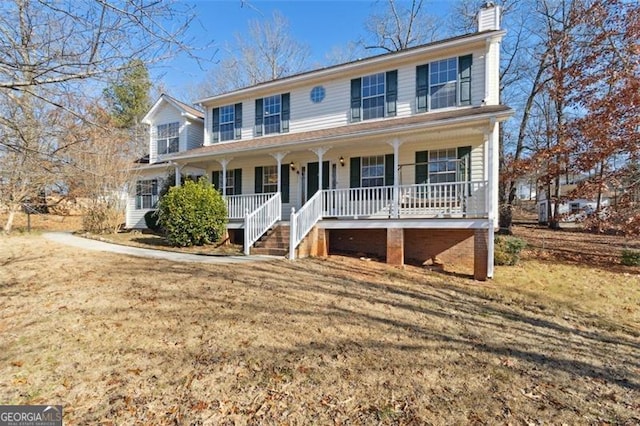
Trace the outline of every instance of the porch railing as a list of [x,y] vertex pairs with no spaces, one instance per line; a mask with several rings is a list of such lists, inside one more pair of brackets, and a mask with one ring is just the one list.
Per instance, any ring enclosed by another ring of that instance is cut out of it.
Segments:
[[391,186],[363,188],[337,189],[323,191],[323,217],[383,218],[405,217],[436,217],[462,215],[481,215],[486,214],[486,181],[474,181],[470,182],[460,182],[425,184],[401,185],[397,187],[398,194],[394,196],[395,187]]
[[261,205],[252,211],[247,210],[244,222],[244,252],[247,256],[250,252],[250,247],[270,228],[278,221],[281,220],[281,198],[280,193],[275,193],[271,194],[265,194],[270,197]]
[[323,190],[323,210],[322,215],[326,217],[390,217],[393,200],[394,186],[385,186],[381,187],[373,187]]
[[295,259],[295,249],[318,221],[322,218],[323,210],[323,191],[317,191],[300,209],[297,213],[292,209],[290,220],[290,244],[289,257],[291,260]]
[[261,194],[239,195],[231,195],[225,197],[227,205],[228,215],[228,219],[244,219],[246,215],[246,211],[252,212],[254,211],[267,202],[267,200],[275,194],[272,193],[265,193]]
[[480,215],[485,213],[485,197],[486,181],[473,181],[471,182],[463,182],[405,185],[399,186],[398,210],[400,217],[413,216],[433,216]]

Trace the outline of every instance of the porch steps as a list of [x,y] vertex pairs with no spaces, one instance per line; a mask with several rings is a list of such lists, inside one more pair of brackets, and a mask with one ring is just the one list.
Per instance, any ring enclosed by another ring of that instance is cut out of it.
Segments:
[[251,254],[280,256],[286,256],[289,250],[290,228],[288,223],[278,223],[257,241],[251,249]]

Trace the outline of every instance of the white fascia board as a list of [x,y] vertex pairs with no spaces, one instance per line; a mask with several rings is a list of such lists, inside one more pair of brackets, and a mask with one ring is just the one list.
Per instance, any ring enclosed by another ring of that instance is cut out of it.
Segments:
[[[192,155],[178,155],[166,159],[169,161],[188,160],[220,155],[227,155],[233,153],[238,153],[276,149],[282,150],[285,147],[298,145],[302,146],[320,143],[329,143],[346,139],[357,137],[375,136],[389,134],[398,134],[398,129],[393,127],[365,131],[327,137],[320,137],[300,142],[294,141],[271,146],[252,147],[248,147],[240,149],[233,149],[234,142],[228,142],[230,150],[216,153],[205,152]],[[402,127],[402,133],[409,133],[416,130],[438,127],[452,126],[458,124],[464,124],[483,121],[487,119],[494,118],[499,122],[504,121],[514,114],[513,110],[499,113],[488,113],[477,115],[470,117],[462,117],[435,122],[421,123]]]
[[457,39],[437,43],[393,53],[389,53],[359,60],[340,65],[325,68],[275,80],[255,85],[230,92],[201,99],[194,102],[201,105],[222,102],[226,99],[243,98],[251,97],[251,93],[266,90],[274,90],[278,88],[297,84],[306,80],[312,81],[316,79],[324,78],[357,70],[361,68],[387,63],[401,62],[411,57],[458,47],[467,44],[471,44],[488,39],[501,39],[507,32],[503,30],[492,30]]
[[144,116],[141,121],[142,123],[150,125],[152,120],[151,119],[155,114],[157,110],[165,99],[164,96],[160,96],[149,111]]

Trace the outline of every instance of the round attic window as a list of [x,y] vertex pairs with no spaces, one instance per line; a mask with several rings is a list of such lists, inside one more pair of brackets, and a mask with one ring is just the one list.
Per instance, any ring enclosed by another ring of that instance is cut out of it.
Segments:
[[310,98],[313,103],[320,103],[325,97],[325,88],[322,86],[316,86],[311,90],[310,94]]

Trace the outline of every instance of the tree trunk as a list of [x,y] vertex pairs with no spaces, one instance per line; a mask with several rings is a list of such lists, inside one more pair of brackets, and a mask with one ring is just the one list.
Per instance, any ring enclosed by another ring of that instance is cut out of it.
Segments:
[[9,207],[9,211],[7,220],[3,228],[3,233],[8,234],[11,232],[13,225],[15,214],[19,209],[19,205],[10,205]]

